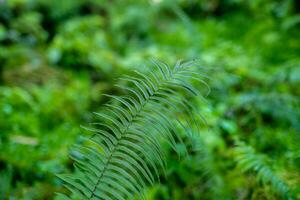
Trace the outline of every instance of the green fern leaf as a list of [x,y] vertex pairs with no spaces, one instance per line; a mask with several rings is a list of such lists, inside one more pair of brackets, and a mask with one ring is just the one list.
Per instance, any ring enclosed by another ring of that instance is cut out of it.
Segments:
[[236,158],[238,165],[244,172],[248,171],[252,171],[256,173],[258,181],[263,183],[264,185],[269,184],[270,184],[274,192],[275,192],[280,195],[286,199],[294,199],[287,184],[277,176],[273,169],[271,168],[265,155],[258,154],[251,146],[246,146],[245,144],[241,143],[235,148],[236,155],[237,154]]
[[[143,189],[159,180],[159,169],[164,169],[166,165],[161,145],[161,139],[163,139],[175,149],[176,144],[182,141],[177,129],[179,125],[187,124],[182,122],[175,116],[182,112],[190,113],[191,106],[187,103],[189,96],[182,92],[192,95],[200,95],[197,87],[192,83],[203,84],[203,80],[198,77],[198,71],[193,69],[193,62],[177,63],[173,69],[162,62],[152,61],[157,70],[153,70],[146,75],[135,70],[135,76],[124,76],[120,80],[125,81],[130,85],[116,85],[120,88],[128,92],[128,95],[120,96],[106,95],[114,101],[105,105],[106,111],[94,114],[102,120],[97,122],[93,122],[91,127],[82,127],[85,129],[92,132],[92,136],[86,139],[82,145],[77,145],[74,150],[75,154],[70,156],[75,161],[76,173],[69,175],[59,175],[67,189],[72,193],[71,197],[88,200],[92,199],[107,200],[124,200],[130,198],[138,192],[143,199]],[[64,195],[59,193],[58,197],[64,199],[69,199]],[[194,121],[187,122],[191,128]]]

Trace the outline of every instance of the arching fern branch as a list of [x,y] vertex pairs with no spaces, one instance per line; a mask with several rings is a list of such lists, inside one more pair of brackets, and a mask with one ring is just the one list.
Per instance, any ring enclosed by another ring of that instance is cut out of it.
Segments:
[[[159,179],[159,169],[165,169],[165,161],[161,145],[161,138],[165,139],[175,150],[176,143],[181,142],[181,137],[177,130],[178,125],[187,126],[194,126],[192,115],[189,115],[191,119],[183,120],[176,116],[181,112],[191,112],[191,106],[189,102],[189,96],[200,95],[198,89],[200,84],[206,84],[199,78],[202,74],[197,70],[193,70],[194,62],[187,62],[183,63],[179,62],[172,68],[165,64],[154,61],[154,68],[146,75],[140,72],[136,71],[136,76],[125,76],[120,80],[125,81],[130,85],[117,85],[129,93],[124,96],[106,95],[114,101],[106,105],[105,111],[100,113],[94,113],[103,120],[93,123],[93,127],[84,127],[94,133],[91,137],[86,139],[85,143],[76,147],[76,154],[71,156],[75,163],[77,173],[68,175],[58,175],[65,183],[65,187],[72,192],[72,198],[76,197],[80,199],[119,200],[124,200],[130,198],[135,194],[142,194],[145,187],[152,184]],[[64,199],[71,199],[65,195],[59,193],[58,197]],[[198,84],[196,87],[192,85]]]

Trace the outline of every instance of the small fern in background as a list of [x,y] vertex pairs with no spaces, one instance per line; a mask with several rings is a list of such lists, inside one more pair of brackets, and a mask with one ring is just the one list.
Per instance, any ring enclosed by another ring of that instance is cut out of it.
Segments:
[[254,172],[256,175],[256,179],[264,185],[270,185],[273,192],[277,193],[278,194],[285,199],[294,199],[287,184],[280,178],[276,175],[276,173],[273,168],[272,170],[271,164],[273,164],[268,160],[266,156],[255,152],[254,148],[248,145],[246,145],[242,143],[238,143],[238,145],[235,149],[236,155],[236,160],[238,164],[238,167],[244,172]]
[[[131,85],[117,85],[122,89],[128,91],[128,95],[122,96],[106,95],[114,101],[105,105],[106,108],[104,112],[94,114],[103,120],[93,123],[91,127],[83,127],[93,132],[92,136],[85,139],[84,144],[75,147],[75,152],[71,156],[75,162],[76,174],[58,175],[64,182],[67,189],[72,193],[71,198],[63,194],[58,194],[58,198],[67,199],[73,198],[85,199],[124,200],[130,198],[136,194],[140,194],[141,198],[145,198],[143,194],[143,190],[147,185],[151,185],[159,181],[160,169],[165,169],[166,166],[161,143],[162,138],[175,149],[176,143],[182,143],[181,137],[178,131],[179,126],[184,128],[195,126],[194,119],[180,119],[179,114],[182,112],[191,113],[192,107],[188,98],[194,95],[199,95],[198,86],[206,83],[199,77],[205,76],[198,71],[193,70],[194,62],[187,62],[183,63],[179,62],[172,68],[165,64],[153,61],[156,69],[151,70],[147,75],[137,71],[135,76],[125,76],[120,79],[127,82]],[[193,84],[199,84],[195,88]]]

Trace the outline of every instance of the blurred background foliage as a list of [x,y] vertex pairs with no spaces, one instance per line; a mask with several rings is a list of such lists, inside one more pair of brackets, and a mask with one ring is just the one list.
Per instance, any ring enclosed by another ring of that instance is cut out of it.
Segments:
[[168,168],[166,177],[158,184],[145,191],[149,200],[238,199],[300,199],[300,48],[300,1],[294,0],[143,0],[139,1],[125,0],[0,0],[0,199],[54,199],[54,192],[63,190],[62,183],[54,174],[74,170],[68,155],[70,147],[80,140],[81,126],[92,121],[92,111],[98,111],[107,100],[102,93],[121,94],[114,86],[118,81],[116,78],[135,69],[142,70],[149,65],[149,59],[154,58],[173,64],[179,59],[196,59],[207,70],[206,74],[210,77],[207,81],[211,88],[211,92],[206,101],[196,100],[197,110],[206,119],[195,139],[198,151],[180,159],[170,148],[166,146]]

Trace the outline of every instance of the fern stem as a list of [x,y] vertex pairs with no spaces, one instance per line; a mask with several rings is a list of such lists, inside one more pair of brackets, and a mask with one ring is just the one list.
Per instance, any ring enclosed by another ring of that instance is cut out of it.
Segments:
[[142,112],[142,110],[145,106],[151,99],[151,97],[156,96],[160,89],[156,89],[152,95],[150,94],[148,98],[144,100],[146,101],[142,104],[141,105],[139,109],[130,121],[128,125],[125,127],[127,128],[122,131],[122,134],[120,138],[114,146],[110,153],[110,154],[107,160],[102,172],[97,181],[97,182],[94,187],[92,191],[92,193],[90,197],[89,196],[89,200],[93,198],[95,196],[95,192],[97,188],[101,181],[101,180],[105,173],[110,162],[113,157],[114,152],[116,151],[120,143],[124,138],[125,134],[134,121],[138,115],[138,114]]

